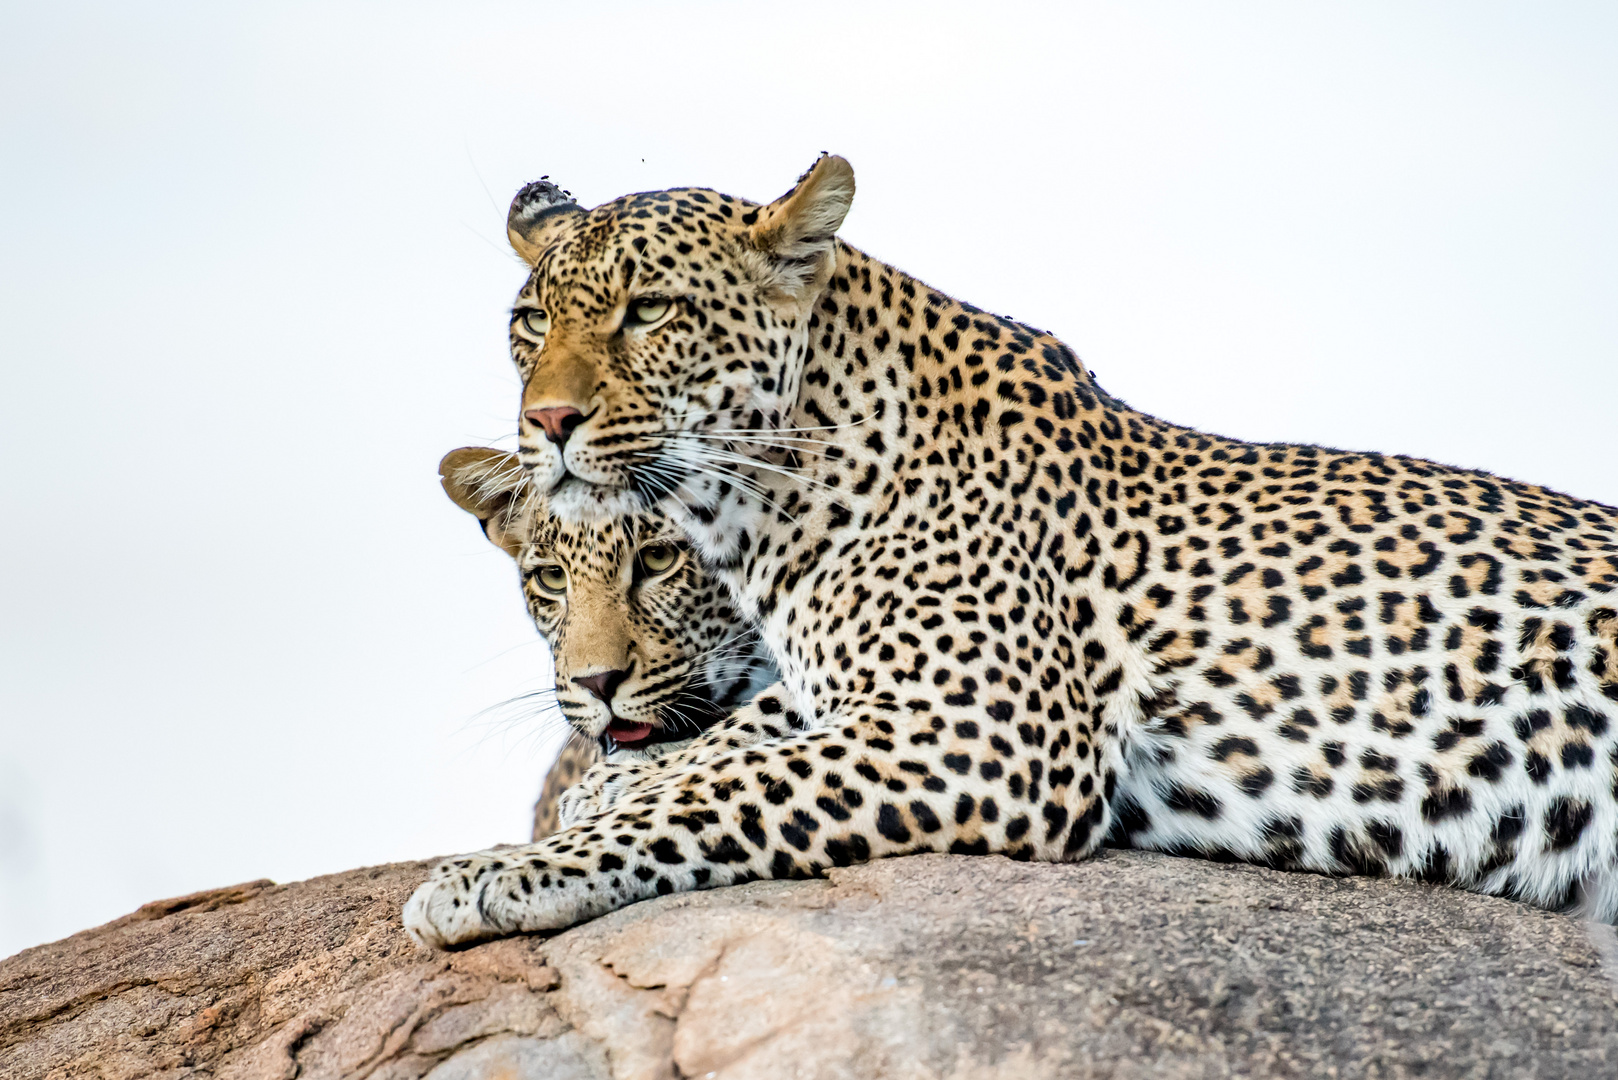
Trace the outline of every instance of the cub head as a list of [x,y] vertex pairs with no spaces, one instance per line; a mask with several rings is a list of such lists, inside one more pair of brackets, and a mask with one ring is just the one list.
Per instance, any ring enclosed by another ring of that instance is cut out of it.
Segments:
[[578,735],[601,742],[605,752],[625,750],[657,754],[722,718],[775,678],[768,656],[722,586],[708,575],[669,520],[656,511],[593,522],[569,523],[555,518],[513,455],[489,449],[465,448],[448,453],[440,465],[441,482],[452,500],[479,519],[487,537],[517,561],[527,608],[554,655],[558,706]]
[[814,307],[837,268],[836,234],[852,202],[855,178],[841,157],[822,156],[786,195],[764,206],[699,188],[632,194],[587,211],[547,181],[520,190],[508,216],[508,237],[532,270],[513,307],[509,333],[513,357],[524,381],[517,457],[556,515],[571,521],[607,521],[654,507],[665,499],[712,513],[727,499],[746,492],[749,435],[760,436],[762,446],[796,401]]

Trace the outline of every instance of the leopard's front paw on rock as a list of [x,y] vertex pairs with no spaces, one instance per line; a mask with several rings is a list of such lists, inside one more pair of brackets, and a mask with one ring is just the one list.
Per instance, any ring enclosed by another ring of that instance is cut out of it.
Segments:
[[480,909],[480,894],[485,883],[481,876],[464,869],[459,871],[449,870],[450,864],[435,871],[432,877],[416,889],[404,906],[402,916],[404,927],[414,942],[432,948],[441,949],[496,936],[502,931],[487,922]]

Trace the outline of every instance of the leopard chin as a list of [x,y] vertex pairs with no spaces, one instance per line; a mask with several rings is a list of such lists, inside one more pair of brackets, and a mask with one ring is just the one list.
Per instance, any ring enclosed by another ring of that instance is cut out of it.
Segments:
[[549,507],[552,514],[562,521],[571,524],[587,524],[603,522],[641,512],[647,509],[638,495],[632,489],[595,484],[569,475],[549,495]]

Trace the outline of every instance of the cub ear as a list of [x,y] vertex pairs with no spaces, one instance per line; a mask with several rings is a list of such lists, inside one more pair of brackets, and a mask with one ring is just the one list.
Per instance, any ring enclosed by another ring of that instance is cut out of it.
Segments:
[[574,215],[584,213],[571,194],[544,177],[521,187],[508,210],[508,239],[519,256],[530,266],[535,265],[541,253],[554,238],[560,226]]
[[468,447],[454,450],[444,456],[439,465],[441,484],[452,501],[478,519],[489,540],[515,557],[522,545],[514,530],[516,509],[521,502],[516,498],[527,486],[527,476],[515,455],[492,449]]
[[854,173],[846,158],[824,154],[798,181],[795,187],[776,201],[741,218],[750,227],[749,244],[760,257],[755,268],[766,286],[793,300],[806,301],[819,294],[835,268],[834,238],[851,206],[855,190]]

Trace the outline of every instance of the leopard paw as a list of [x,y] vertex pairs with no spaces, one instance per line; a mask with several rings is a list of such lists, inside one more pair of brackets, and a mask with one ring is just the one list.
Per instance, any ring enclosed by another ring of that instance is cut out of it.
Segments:
[[427,880],[415,890],[404,906],[402,916],[404,928],[416,944],[438,949],[464,944],[499,935],[504,931],[487,919],[483,910],[482,895],[491,880],[493,861],[484,856],[470,855],[441,863]]
[[427,947],[444,949],[510,934],[558,930],[623,904],[630,886],[616,877],[604,878],[592,870],[600,864],[599,851],[586,856],[566,842],[551,838],[537,845],[471,854],[443,862],[409,899],[402,910],[404,926],[413,940]]

